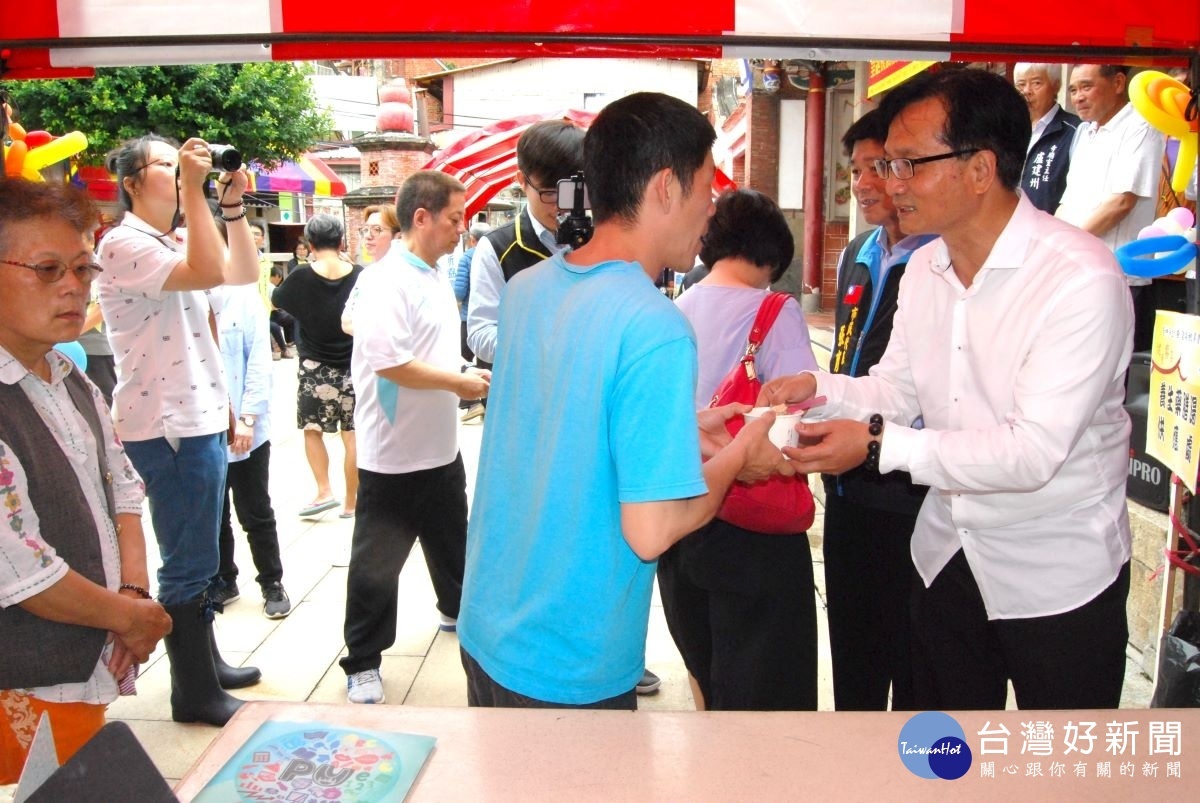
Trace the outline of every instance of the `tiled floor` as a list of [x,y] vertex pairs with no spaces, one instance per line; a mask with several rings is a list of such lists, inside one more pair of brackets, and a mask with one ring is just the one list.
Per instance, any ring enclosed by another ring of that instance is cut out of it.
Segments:
[[[353,521],[338,519],[339,508],[312,519],[301,519],[295,514],[313,495],[314,485],[304,457],[302,439],[294,427],[295,362],[275,362],[271,493],[278,521],[286,585],[294,610],[285,620],[268,620],[261,614],[261,602],[246,541],[239,536],[237,554],[242,573],[241,600],[229,606],[216,622],[217,638],[227,662],[255,664],[263,671],[262,683],[235,693],[244,699],[333,702],[345,701],[345,677],[336,660],[343,654],[342,626],[347,562]],[[429,706],[465,706],[465,681],[455,635],[439,632],[432,588],[419,550],[415,550],[401,576],[397,643],[385,653],[382,666],[387,703]],[[181,777],[218,733],[213,726],[173,723],[170,716],[168,663],[160,649],[143,669],[137,696],[120,699],[109,708],[109,718],[124,720],[131,726],[165,777],[172,783]],[[651,613],[646,664],[664,679],[659,693],[640,699],[641,708],[652,710],[685,710],[693,708],[685,670],[666,628],[657,594]],[[832,709],[830,667],[824,617],[820,617],[819,689],[821,710]],[[470,483],[474,478],[483,426],[475,424],[462,427],[461,445]],[[1149,697],[1149,683],[1130,662],[1124,707],[1145,707]],[[823,577],[820,548],[821,515],[809,535],[814,549],[817,603],[823,611]],[[339,440],[327,436],[332,466],[339,466],[343,454]],[[828,327],[814,323],[814,342],[828,344]],[[335,472],[335,493],[343,484]],[[152,540],[150,561],[157,561]]]

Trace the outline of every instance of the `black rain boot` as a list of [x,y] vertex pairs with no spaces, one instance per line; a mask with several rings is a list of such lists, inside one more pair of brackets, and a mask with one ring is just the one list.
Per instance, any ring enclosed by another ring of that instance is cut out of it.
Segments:
[[261,671],[256,667],[251,666],[243,667],[237,667],[227,664],[219,652],[212,623],[210,621],[207,626],[215,668],[221,688],[226,689],[239,689],[257,684],[261,678]]
[[163,639],[170,662],[172,689],[171,696],[172,718],[178,722],[201,722],[223,727],[244,702],[228,694],[220,687],[214,663],[211,638],[211,608],[203,603],[203,597],[185,603],[165,606],[173,621],[173,630]]

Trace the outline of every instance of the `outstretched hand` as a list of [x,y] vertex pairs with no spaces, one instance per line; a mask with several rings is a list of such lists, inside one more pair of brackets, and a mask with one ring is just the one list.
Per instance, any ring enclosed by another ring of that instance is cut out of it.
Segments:
[[735,479],[748,483],[760,482],[768,479],[775,475],[792,476],[797,470],[780,449],[770,442],[768,435],[771,426],[775,420],[774,412],[769,411],[762,416],[747,421],[734,440],[745,448],[745,463]]
[[867,444],[871,440],[866,423],[844,419],[816,422],[802,422],[797,425],[800,446],[796,447],[786,447],[782,450],[799,472],[809,473],[841,474],[863,463],[867,455]]
[[759,395],[756,406],[773,406],[779,404],[791,404],[805,401],[812,397],[816,391],[816,380],[815,375],[808,373],[801,373],[774,379],[764,384]]

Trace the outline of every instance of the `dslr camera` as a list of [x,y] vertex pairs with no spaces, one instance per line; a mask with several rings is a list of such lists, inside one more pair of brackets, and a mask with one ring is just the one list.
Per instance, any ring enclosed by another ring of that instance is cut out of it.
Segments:
[[559,220],[556,242],[561,245],[569,245],[573,248],[581,247],[589,241],[593,233],[593,223],[587,211],[591,208],[583,173],[575,173],[570,178],[560,180],[557,185],[558,197],[558,208],[568,213]]
[[238,170],[242,164],[242,157],[239,151],[231,145],[217,144],[209,144],[209,150],[214,170],[222,172],[232,172]]

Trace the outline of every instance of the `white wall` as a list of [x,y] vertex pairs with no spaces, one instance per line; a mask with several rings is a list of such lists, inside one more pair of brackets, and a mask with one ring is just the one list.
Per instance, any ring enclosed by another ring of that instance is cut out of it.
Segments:
[[784,209],[803,209],[804,180],[806,105],[806,100],[782,100],[781,104],[779,141],[779,154],[778,205]]
[[597,111],[609,102],[637,91],[658,91],[674,96],[694,105],[697,101],[697,63],[684,60],[615,59],[524,59],[460,73],[452,77],[454,95],[452,124],[460,128],[477,128],[496,121],[525,114],[550,113],[568,109]]

